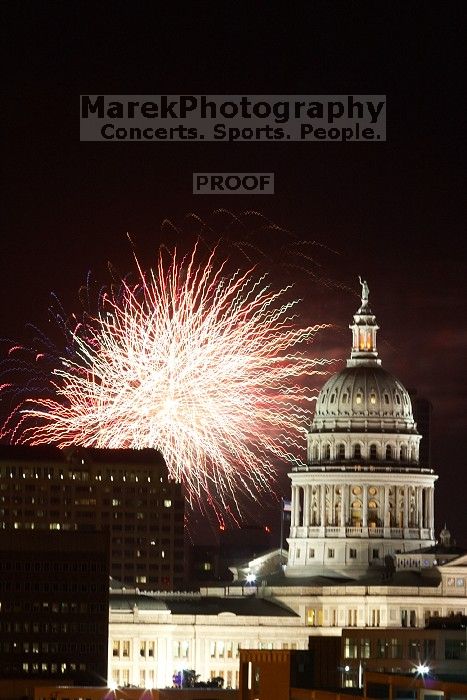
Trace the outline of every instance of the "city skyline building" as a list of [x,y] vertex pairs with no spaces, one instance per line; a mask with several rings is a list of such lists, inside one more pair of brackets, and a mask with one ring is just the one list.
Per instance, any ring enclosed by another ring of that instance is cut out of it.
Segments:
[[109,606],[109,567],[108,538],[104,532],[60,532],[48,530],[16,530],[12,531],[0,531],[0,681],[7,679],[41,680],[48,679],[77,684],[105,685],[107,679]]
[[184,503],[181,485],[169,479],[166,464],[157,450],[107,449],[74,447],[63,449],[47,446],[0,445],[0,530],[45,530],[87,532],[101,531],[109,534],[110,575],[128,586],[164,590],[177,590],[185,587],[184,528]]

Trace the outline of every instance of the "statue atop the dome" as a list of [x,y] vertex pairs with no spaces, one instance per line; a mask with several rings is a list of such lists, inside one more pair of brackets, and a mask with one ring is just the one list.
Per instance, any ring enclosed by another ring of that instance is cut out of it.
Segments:
[[361,295],[361,299],[362,303],[361,306],[362,308],[367,306],[368,304],[369,292],[369,288],[367,283],[366,280],[362,280],[360,276],[359,277],[359,281],[362,287]]

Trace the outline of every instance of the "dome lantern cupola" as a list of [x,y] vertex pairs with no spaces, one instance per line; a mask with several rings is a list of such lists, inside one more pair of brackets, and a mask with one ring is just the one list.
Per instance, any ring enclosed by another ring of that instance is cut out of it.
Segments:
[[347,362],[347,367],[379,365],[381,364],[376,348],[376,334],[379,327],[369,305],[369,291],[368,284],[359,277],[362,288],[361,305],[354,317],[354,322],[348,327],[352,330],[353,338],[351,357]]

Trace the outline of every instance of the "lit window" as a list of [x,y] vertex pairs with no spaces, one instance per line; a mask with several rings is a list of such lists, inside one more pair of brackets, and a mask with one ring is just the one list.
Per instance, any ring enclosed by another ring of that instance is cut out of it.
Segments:
[[355,638],[345,638],[344,649],[344,658],[348,659],[349,658],[358,658],[358,640]]
[[164,507],[169,508],[172,506],[172,501],[169,499],[165,499],[164,502]]
[[370,403],[374,405],[375,403],[376,405],[376,396],[375,394],[371,394],[370,397]]
[[370,639],[368,638],[361,638],[360,641],[360,657],[363,658],[370,658]]
[[359,392],[356,397],[356,402],[357,404],[361,404],[362,402],[362,396]]

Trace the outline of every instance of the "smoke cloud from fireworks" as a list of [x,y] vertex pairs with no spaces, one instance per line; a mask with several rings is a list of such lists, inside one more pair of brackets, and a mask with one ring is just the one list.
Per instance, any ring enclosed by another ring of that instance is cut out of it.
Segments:
[[196,246],[190,256],[179,260],[176,254],[160,253],[156,268],[145,274],[138,265],[138,283],[122,282],[119,290],[103,294],[96,317],[76,327],[72,335],[72,354],[61,358],[50,376],[53,398],[28,398],[13,412],[3,430],[12,441],[34,444],[52,443],[62,447],[76,445],[115,448],[156,448],[163,452],[171,477],[184,482],[190,502],[214,501],[223,506],[243,492],[256,497],[259,490],[271,487],[278,459],[300,465],[313,396],[310,376],[324,373],[331,360],[311,358],[310,345],[315,333],[326,326],[298,327],[295,300],[289,300],[290,287],[274,290],[265,276],[256,276],[254,271],[227,273],[227,261],[217,263],[216,249],[203,265]]

